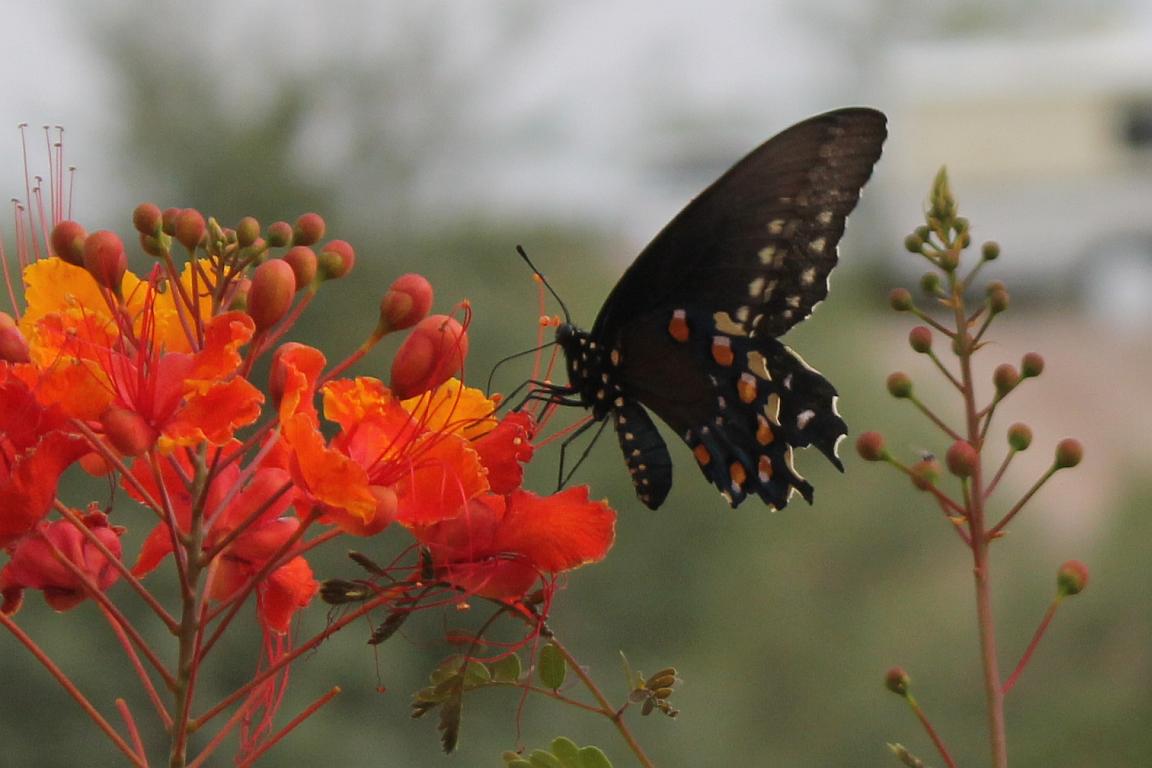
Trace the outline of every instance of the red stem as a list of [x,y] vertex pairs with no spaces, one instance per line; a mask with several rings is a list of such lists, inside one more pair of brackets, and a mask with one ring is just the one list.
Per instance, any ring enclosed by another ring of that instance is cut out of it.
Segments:
[[138,729],[125,700],[118,697],[115,701],[115,705],[124,722],[137,754],[147,763],[147,760],[143,743]]
[[24,645],[49,672],[65,690],[81,707],[114,744],[132,763],[140,768],[147,768],[147,764],[103,717],[63,672],[7,614],[0,612],[0,623]]
[[1052,602],[1046,612],[1033,637],[1012,674],[1004,684],[1003,691],[1006,696],[1013,689],[1019,677],[1026,667],[1053,618],[1060,603],[1060,599],[1058,595]]
[[949,768],[956,768],[956,764],[943,741],[930,722],[918,703],[911,695],[907,695],[906,700],[935,746],[937,750]]
[[342,691],[337,685],[320,697],[305,709],[279,731],[267,740],[255,751],[239,764],[240,768],[245,768],[252,765],[263,755],[285,737],[305,720],[325,705]]

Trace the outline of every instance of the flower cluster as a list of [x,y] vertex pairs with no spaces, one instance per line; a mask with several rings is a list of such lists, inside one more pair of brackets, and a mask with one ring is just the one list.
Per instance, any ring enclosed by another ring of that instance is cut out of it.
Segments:
[[[0,316],[0,547],[8,557],[0,570],[0,622],[36,651],[15,620],[27,591],[39,591],[58,612],[93,599],[137,664],[145,689],[173,691],[170,704],[153,695],[162,722],[171,724],[172,765],[185,761],[196,676],[222,633],[252,597],[265,639],[262,672],[232,697],[196,716],[197,727],[231,706],[275,712],[272,682],[300,653],[348,622],[338,622],[292,651],[287,644],[293,617],[320,591],[306,553],[340,535],[375,538],[387,530],[411,537],[409,574],[392,582],[433,582],[444,590],[513,605],[554,584],[556,575],[604,558],[614,539],[615,512],[579,487],[542,497],[522,488],[523,466],[533,455],[534,420],[521,411],[498,415],[499,402],[457,380],[467,354],[470,311],[465,301],[446,314],[432,314],[433,290],[423,276],[405,274],[384,294],[375,331],[348,360],[330,366],[320,350],[284,338],[322,287],[350,274],[356,253],[345,240],[325,240],[325,221],[315,213],[265,227],[250,217],[227,229],[195,210],[139,205],[132,216],[141,249],[154,261],[141,277],[129,270],[127,248],[113,231],[88,232],[53,203],[29,216],[19,207],[16,261],[3,260],[13,306]],[[179,667],[166,667],[119,610],[117,602],[135,593],[180,642]],[[60,478],[69,470],[109,477],[130,499],[115,509],[69,503]],[[407,332],[391,364],[390,380],[342,375],[386,334]],[[180,605],[172,611],[147,585],[164,566],[179,585]],[[133,763],[144,763],[143,751],[94,714],[101,727]],[[152,528],[137,553],[124,552],[121,536],[132,525]],[[380,590],[358,615],[404,597],[404,589]],[[251,374],[263,356],[271,360],[267,397]],[[260,730],[245,750],[265,749],[279,737]],[[47,232],[34,237],[35,221],[49,221]],[[83,705],[83,694],[64,683]]]

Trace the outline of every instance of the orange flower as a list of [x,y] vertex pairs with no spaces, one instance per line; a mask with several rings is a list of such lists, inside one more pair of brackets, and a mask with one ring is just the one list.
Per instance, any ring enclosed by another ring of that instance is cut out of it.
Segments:
[[505,600],[519,599],[528,593],[540,578],[552,576],[604,558],[614,541],[616,514],[605,501],[589,502],[587,487],[581,485],[544,498],[519,489],[506,496],[490,494],[472,501],[463,515],[415,530],[416,537],[428,548],[439,577],[470,593]]

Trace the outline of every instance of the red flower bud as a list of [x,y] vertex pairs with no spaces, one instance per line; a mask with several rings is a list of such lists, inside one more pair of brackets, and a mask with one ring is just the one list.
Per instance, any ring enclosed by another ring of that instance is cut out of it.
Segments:
[[1079,440],[1071,438],[1067,438],[1060,441],[1057,446],[1055,452],[1055,467],[1059,469],[1075,467],[1082,461],[1083,455],[1083,447]]
[[197,209],[187,208],[180,211],[175,218],[173,237],[191,252],[202,242],[207,226],[204,216]]
[[1057,580],[1058,592],[1065,597],[1075,595],[1083,591],[1089,581],[1089,572],[1085,564],[1077,560],[1070,560],[1062,564],[1058,572]]
[[1000,365],[994,370],[993,379],[994,384],[997,391],[1000,396],[1004,396],[1013,390],[1019,382],[1021,377],[1015,366],[1005,363]]
[[140,234],[154,237],[161,231],[163,215],[158,206],[152,203],[140,203],[133,212],[133,226]]
[[242,247],[247,247],[251,245],[260,237],[261,231],[260,223],[255,217],[248,216],[241,219],[236,227],[237,239],[237,243]]
[[101,454],[95,451],[86,454],[79,459],[78,463],[85,472],[91,476],[96,477],[102,477],[107,475],[114,471],[115,466],[111,463]]
[[162,210],[162,224],[161,228],[163,233],[174,237],[176,220],[182,209],[172,207]]
[[283,247],[288,245],[292,242],[293,232],[291,225],[283,221],[276,221],[268,227],[266,238],[270,247]]
[[411,273],[397,278],[391,285],[381,301],[380,308],[380,318],[377,333],[381,335],[411,327],[425,317],[430,309],[433,299],[433,289],[428,280],[419,274]]
[[932,344],[933,336],[931,330],[925,326],[915,326],[909,333],[909,343],[912,349],[919,353],[926,353],[930,351]]
[[351,271],[355,263],[355,251],[349,243],[343,240],[333,240],[323,246],[319,264],[321,276],[325,279],[337,279],[343,277]]
[[399,398],[414,397],[437,387],[460,370],[468,350],[468,338],[466,332],[456,319],[444,315],[431,315],[418,323],[396,353],[391,369],[391,388]]
[[883,436],[877,432],[872,431],[863,433],[857,440],[856,446],[858,454],[864,459],[868,461],[879,461],[887,458],[887,453]]
[[913,307],[913,301],[910,292],[904,288],[894,288],[889,295],[890,305],[895,311],[902,312],[911,310]]
[[912,483],[918,489],[924,491],[928,490],[935,485],[940,473],[940,466],[938,461],[933,457],[925,458],[910,467]]
[[885,679],[885,686],[888,690],[901,696],[907,696],[910,680],[910,676],[900,667],[893,667],[886,672]]
[[324,235],[326,227],[325,220],[317,213],[306,213],[299,217],[293,230],[293,244],[307,246],[312,245],[320,240]]
[[258,332],[264,331],[276,324],[290,309],[296,288],[295,277],[290,265],[279,259],[272,259],[260,265],[252,274],[252,281],[248,296],[248,311],[254,322]]
[[315,253],[311,248],[301,245],[296,245],[287,251],[283,257],[285,262],[292,268],[295,278],[297,290],[302,290],[313,285],[317,274],[318,264],[318,259]]
[[1024,355],[1021,362],[1021,372],[1023,376],[1029,378],[1038,376],[1042,373],[1045,364],[1044,359],[1039,353],[1031,352]]
[[913,387],[910,377],[905,372],[895,372],[890,374],[887,380],[887,390],[894,398],[901,399],[911,396]]
[[29,347],[26,339],[11,317],[5,313],[0,313],[0,360],[12,363],[25,363],[30,362]]
[[124,246],[119,236],[110,231],[102,230],[89,235],[84,242],[83,257],[83,264],[85,268],[101,286],[113,290],[118,290],[127,267],[127,259]]
[[154,445],[158,435],[145,419],[136,412],[126,408],[111,405],[99,417],[107,439],[121,454],[133,457],[141,455]]
[[979,464],[979,455],[971,444],[963,440],[957,440],[948,450],[946,456],[946,463],[950,472],[959,477],[967,477],[974,474]]
[[162,241],[155,237],[149,235],[139,234],[139,242],[142,250],[149,255],[159,258],[164,256],[166,251]]
[[1018,422],[1011,425],[1008,430],[1008,441],[1010,446],[1013,450],[1020,451],[1026,450],[1030,445],[1033,438],[1033,434],[1031,429],[1028,425],[1021,422]]
[[50,236],[50,244],[53,253],[64,261],[77,266],[83,266],[84,243],[87,238],[87,232],[78,222],[67,220],[59,223],[53,229]]

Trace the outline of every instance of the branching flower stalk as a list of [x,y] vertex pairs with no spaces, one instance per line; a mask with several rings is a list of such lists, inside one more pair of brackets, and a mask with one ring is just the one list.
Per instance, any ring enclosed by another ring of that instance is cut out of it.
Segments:
[[[993,418],[1002,402],[1025,380],[1042,374],[1044,359],[1035,353],[1026,354],[1018,367],[1007,363],[997,366],[992,377],[993,395],[984,403],[973,369],[973,358],[987,343],[985,336],[993,321],[1009,307],[1009,294],[1001,281],[988,282],[982,299],[973,305],[976,278],[984,265],[999,258],[999,245],[989,241],[981,247],[979,261],[965,273],[962,258],[971,244],[968,220],[960,216],[944,169],[940,170],[932,187],[925,222],[904,240],[907,250],[926,259],[933,269],[922,277],[920,286],[929,308],[918,305],[909,291],[898,287],[889,296],[894,311],[911,313],[925,324],[912,328],[908,338],[914,352],[925,355],[961,398],[961,423],[953,424],[915,394],[911,377],[901,371],[890,375],[886,386],[893,397],[910,401],[950,442],[944,453],[946,467],[959,486],[953,494],[937,485],[941,466],[931,455],[909,466],[889,453],[881,434],[870,431],[860,436],[856,449],[865,460],[886,462],[910,477],[917,490],[930,494],[971,553],[989,744],[994,768],[1008,768],[1008,744],[1004,714],[1004,699],[1025,667],[1063,597],[1080,591],[1069,591],[1067,573],[1083,574],[1077,583],[1082,589],[1088,572],[1076,561],[1063,565],[1055,599],[1012,676],[1005,682],[1001,674],[992,596],[991,546],[1054,473],[1078,464],[1083,453],[1079,441],[1066,438],[1057,445],[1052,465],[1019,500],[1009,506],[997,521],[988,505],[1016,453],[1028,449],[1033,436],[1029,426],[1017,422],[1007,429],[1007,451],[998,464],[988,464],[993,447],[988,438]],[[941,738],[917,704],[914,710],[946,764],[955,765]],[[933,334],[943,334],[955,362],[950,366],[936,352]],[[889,688],[914,703],[908,691],[908,677],[901,672],[899,690],[889,682]],[[909,766],[919,761],[901,746],[893,752]]]

